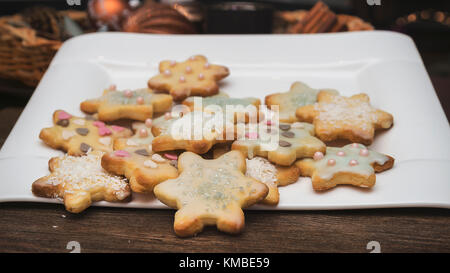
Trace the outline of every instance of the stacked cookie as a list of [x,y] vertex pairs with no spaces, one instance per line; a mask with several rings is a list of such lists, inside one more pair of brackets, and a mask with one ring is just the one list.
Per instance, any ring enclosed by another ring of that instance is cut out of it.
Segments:
[[[366,149],[373,141],[375,130],[391,128],[393,116],[370,106],[368,95],[362,94],[346,97],[331,89],[316,90],[300,82],[293,83],[289,92],[272,94],[266,97],[264,106],[258,98],[231,98],[219,90],[218,82],[230,74],[225,66],[210,64],[204,56],[196,55],[183,62],[165,61],[160,63],[159,74],[149,79],[147,89],[117,91],[115,85],[106,89],[101,97],[84,101],[80,107],[87,117],[76,117],[62,110],[55,111],[53,118],[54,126],[41,130],[40,137],[48,146],[67,152],[65,156],[51,159],[49,163],[51,174],[34,182],[31,190],[38,196],[62,199],[68,211],[78,213],[89,207],[92,202],[103,200],[113,202],[130,200],[132,192],[152,194],[167,206],[177,209],[174,225],[175,233],[180,236],[191,236],[200,232],[205,225],[216,225],[219,230],[230,233],[239,233],[244,227],[243,208],[259,203],[277,205],[280,198],[278,187],[296,182],[299,176],[311,176],[314,190],[327,190],[339,184],[349,184],[361,187],[372,187],[375,183],[375,173],[391,168],[394,161],[392,157]],[[337,138],[352,143],[341,147],[330,147]],[[123,119],[127,119],[132,126],[123,125]],[[110,124],[120,120],[122,126]]]

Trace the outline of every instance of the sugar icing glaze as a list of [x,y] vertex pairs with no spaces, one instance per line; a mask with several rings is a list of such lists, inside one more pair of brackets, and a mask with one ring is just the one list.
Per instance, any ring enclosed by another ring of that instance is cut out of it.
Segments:
[[105,93],[99,100],[104,100],[111,104],[117,104],[121,105],[128,104],[151,104],[151,102],[158,94],[153,93],[150,89],[143,88],[143,89],[132,90],[134,91],[129,90],[121,92],[114,91]]
[[[337,172],[350,172],[360,174],[365,176],[369,176],[375,172],[371,164],[376,163],[380,165],[385,164],[389,159],[386,155],[367,149],[365,145],[353,143],[340,148],[336,147],[327,147],[327,151],[325,156],[316,160],[311,160],[315,168],[315,174],[320,176],[323,179],[331,179]],[[345,155],[339,155],[341,151]],[[330,160],[335,163],[330,164]]]

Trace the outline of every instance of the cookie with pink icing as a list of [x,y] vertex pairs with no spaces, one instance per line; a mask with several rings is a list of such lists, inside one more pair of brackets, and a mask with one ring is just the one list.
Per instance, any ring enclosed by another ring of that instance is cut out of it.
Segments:
[[131,194],[127,179],[109,173],[104,170],[100,163],[103,152],[95,151],[83,156],[73,156],[67,155],[50,159],[49,163],[50,175],[41,178],[35,181],[32,185],[32,192],[36,195],[41,197],[62,199],[67,210],[73,213],[78,213],[86,209],[94,202],[104,200],[110,202],[114,202],[127,201]]
[[62,110],[56,110],[53,115],[53,120],[54,126],[49,128],[42,129],[39,136],[46,144],[53,148],[62,150],[66,152],[70,155],[83,155],[92,150],[97,150],[107,152],[112,151],[114,139],[122,137],[127,137],[132,135],[131,130],[120,126],[111,126],[107,125],[101,121],[94,120],[91,118],[86,118],[76,117]]
[[315,134],[323,141],[332,141],[338,139],[344,139],[353,142],[362,143],[369,146],[373,141],[375,130],[391,128],[393,121],[393,116],[386,112],[375,108],[371,106],[369,97],[363,93],[347,97],[341,96],[327,92],[321,91],[317,96],[317,103],[301,107],[296,110],[296,115],[299,120],[315,124]]
[[189,96],[209,96],[217,94],[219,89],[217,82],[229,75],[229,71],[227,67],[219,65],[210,64],[207,59],[207,58],[201,55],[196,55],[183,62],[170,61],[166,60],[161,62],[159,65],[159,74],[149,79],[148,84],[149,87],[163,92],[170,93],[176,101],[180,101]]
[[168,111],[172,106],[172,96],[165,94],[160,94],[154,93],[152,89],[145,88],[134,90],[117,91],[110,88],[111,89],[106,89],[101,97],[84,101],[80,105],[81,110],[89,114],[98,113],[98,119],[104,121],[112,121],[125,118],[134,120],[143,121],[152,117],[154,113],[160,113]]
[[368,149],[362,144],[353,143],[340,148],[334,147],[327,147],[326,154],[320,152],[316,152],[312,159],[305,159],[295,162],[300,169],[302,176],[311,176],[313,189],[320,191],[329,189],[341,184],[347,184],[361,187],[370,188],[374,186],[376,179],[375,173],[384,171],[393,167],[394,162],[394,158]]
[[165,180],[178,177],[177,169],[171,163],[178,158],[174,153],[168,153],[164,156],[153,152],[151,143],[154,137],[151,131],[152,121],[148,118],[145,123],[137,122],[132,124],[136,134],[129,138],[119,138],[114,141],[114,145],[115,151],[107,153],[102,157],[102,164],[103,168],[111,173],[118,175],[122,175],[128,178],[132,191],[142,193],[152,193],[155,186]]

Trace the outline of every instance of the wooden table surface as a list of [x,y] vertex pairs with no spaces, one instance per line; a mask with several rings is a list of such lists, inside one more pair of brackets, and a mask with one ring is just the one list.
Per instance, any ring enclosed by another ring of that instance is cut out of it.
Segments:
[[[276,211],[270,212],[246,211],[246,228],[242,234],[234,236],[224,234],[211,227],[207,228],[197,237],[185,239],[177,238],[172,230],[174,210],[125,209],[92,207],[79,215],[67,213],[62,205],[31,203],[0,203],[0,252],[69,252],[66,245],[73,240],[80,244],[81,252],[369,252],[366,245],[372,241],[379,242],[381,252],[450,252],[450,210],[417,208],[409,209],[385,209],[334,211]],[[0,146],[2,145],[24,107],[7,107],[0,110]]]

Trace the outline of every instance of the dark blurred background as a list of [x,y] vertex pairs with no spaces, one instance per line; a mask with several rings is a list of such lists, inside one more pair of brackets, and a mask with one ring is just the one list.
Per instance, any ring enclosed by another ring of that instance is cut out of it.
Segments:
[[[50,43],[53,51],[41,54],[50,61],[59,44],[66,39],[83,33],[97,31],[122,31],[152,33],[243,33],[311,33],[366,30],[374,29],[395,31],[407,34],[413,38],[419,50],[445,111],[449,116],[450,85],[450,0],[411,1],[367,0],[322,0],[326,9],[315,24],[308,27],[308,23],[313,21],[311,8],[318,2],[314,0],[231,1],[195,1],[187,0],[181,1],[163,0],[159,1],[119,0],[0,0],[0,18],[7,18],[15,14],[21,14],[22,21],[3,20],[3,24],[17,28],[35,28],[39,36],[47,40],[45,43]],[[39,80],[39,75],[45,71],[45,62],[26,64],[22,67],[14,64],[15,54],[37,54],[33,51],[17,53],[18,49],[11,51],[8,47],[14,47],[11,37],[0,31],[0,69],[9,73],[0,73],[0,109],[10,106],[24,106]],[[25,82],[18,75],[33,75],[37,80]],[[80,13],[58,13],[71,9]],[[37,71],[30,72],[25,70],[30,66]],[[51,50],[45,45],[45,50]],[[21,55],[25,60],[27,55]]]

